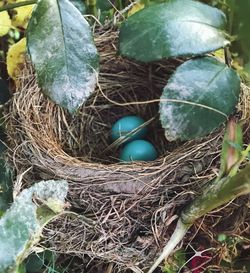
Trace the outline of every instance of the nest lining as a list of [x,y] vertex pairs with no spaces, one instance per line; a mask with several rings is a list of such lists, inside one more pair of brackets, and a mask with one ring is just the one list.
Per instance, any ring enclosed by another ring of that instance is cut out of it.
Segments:
[[[123,59],[116,54],[117,32],[109,29],[98,31],[95,40],[101,56],[101,68],[98,87],[95,92],[80,110],[78,115],[73,117],[45,97],[40,91],[33,73],[31,66],[27,65],[20,80],[20,85],[12,100],[7,118],[7,129],[11,148],[10,157],[21,179],[16,179],[15,192],[40,179],[63,178],[69,181],[70,188],[68,198],[73,210],[80,212],[81,216],[63,215],[46,228],[44,235],[50,245],[59,252],[94,258],[108,262],[114,262],[123,269],[131,269],[136,273],[148,267],[171,234],[173,228],[171,224],[176,219],[178,211],[192,198],[201,192],[203,186],[216,176],[223,133],[221,129],[204,138],[184,143],[171,144],[165,140],[163,131],[159,123],[158,112],[158,101],[162,88],[173,71],[181,62],[181,60],[171,60],[145,65]],[[111,125],[119,118],[128,114],[136,114],[149,121],[150,132],[149,139],[157,148],[161,155],[155,162],[124,164],[117,163],[119,150],[112,146],[109,139]],[[241,198],[216,213],[207,216],[196,224],[186,240],[191,240],[197,232],[213,244],[214,233],[224,231],[244,237],[249,214],[246,205],[246,198]],[[242,86],[243,90],[239,113],[244,120],[249,120],[249,88]],[[237,216],[240,220],[232,225],[230,218]]]

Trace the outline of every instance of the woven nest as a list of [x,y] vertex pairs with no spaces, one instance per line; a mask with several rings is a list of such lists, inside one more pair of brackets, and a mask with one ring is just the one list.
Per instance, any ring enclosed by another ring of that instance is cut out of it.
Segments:
[[[163,131],[159,123],[158,104],[162,89],[171,74],[182,61],[175,59],[147,65],[130,61],[117,56],[117,32],[109,29],[99,31],[95,39],[101,58],[101,67],[98,86],[92,96],[81,108],[78,114],[73,117],[45,97],[40,91],[30,65],[25,67],[16,92],[10,104],[7,117],[7,129],[10,146],[10,158],[17,171],[17,178],[14,188],[16,193],[38,180],[51,178],[55,179],[63,178],[69,182],[68,199],[72,209],[78,214],[65,214],[59,217],[44,230],[44,240],[46,244],[60,253],[76,255],[80,257],[87,257],[105,262],[112,262],[122,270],[130,269],[135,272],[141,272],[148,268],[169,238],[173,230],[178,213],[187,203],[201,192],[203,187],[213,179],[218,171],[220,151],[223,133],[223,128],[204,138],[184,143],[170,143],[165,139]],[[184,244],[191,243],[194,247],[200,241],[207,246],[215,247],[214,258],[211,264],[215,269],[220,255],[220,246],[214,239],[219,232],[240,236],[245,236],[250,218],[246,205],[246,197],[238,199],[212,214],[206,216],[195,224],[187,235]],[[110,126],[119,118],[128,114],[139,115],[147,121],[150,133],[148,138],[157,148],[160,155],[154,162],[126,164],[118,162],[119,149],[110,142]],[[249,121],[249,89],[242,85],[242,97],[237,116]]]

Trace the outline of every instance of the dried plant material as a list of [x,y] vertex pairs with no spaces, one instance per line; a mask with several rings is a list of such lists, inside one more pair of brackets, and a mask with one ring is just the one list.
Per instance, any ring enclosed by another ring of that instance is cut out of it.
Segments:
[[[66,178],[69,183],[69,203],[81,214],[62,216],[48,226],[44,233],[45,243],[51,244],[61,253],[69,253],[82,257],[88,257],[104,262],[113,262],[122,273],[127,269],[137,272],[146,271],[169,238],[175,226],[178,211],[190,200],[201,193],[203,187],[216,177],[220,162],[219,157],[224,133],[222,129],[204,138],[184,143],[170,143],[166,140],[159,119],[158,107],[160,95],[170,76],[182,60],[176,59],[145,65],[122,58],[116,55],[117,41],[117,31],[105,28],[97,30],[95,40],[101,59],[99,81],[98,86],[91,97],[79,111],[79,114],[73,117],[49,100],[40,92],[31,66],[27,65],[22,72],[19,89],[15,92],[7,117],[7,130],[12,149],[15,153],[10,152],[10,158],[19,175],[30,167],[33,169],[23,175],[23,188],[30,184],[31,179]],[[157,149],[160,155],[155,162],[130,164],[118,163],[119,148],[110,141],[110,130],[114,121],[128,114],[138,115],[146,121],[151,121],[147,125],[149,129],[148,139]],[[198,221],[188,234],[184,242],[193,241],[196,234],[216,248],[217,244],[214,235],[219,231],[242,236],[246,235],[246,228],[250,219],[245,196]],[[237,117],[245,117],[245,124],[249,123],[249,113],[245,110],[249,104],[249,96],[243,95],[250,91],[248,87],[242,85],[242,94]]]

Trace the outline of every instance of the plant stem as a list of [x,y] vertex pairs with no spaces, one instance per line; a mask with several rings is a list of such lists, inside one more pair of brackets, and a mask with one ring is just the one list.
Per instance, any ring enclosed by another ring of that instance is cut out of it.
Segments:
[[90,6],[96,6],[96,0],[87,0],[87,5]]
[[122,1],[120,0],[115,0],[115,5],[118,10],[122,10],[123,8]]
[[96,0],[87,0],[87,4],[86,2],[88,9],[88,13],[94,15],[96,17],[97,17],[97,13]]
[[164,248],[162,252],[148,272],[148,273],[152,273],[159,265],[164,259],[170,255],[175,248],[181,241],[184,237],[190,226],[188,225],[184,225],[181,220],[182,219],[179,219],[176,226],[175,230],[168,242],[166,246]]
[[202,195],[194,200],[190,205],[186,207],[181,214],[174,232],[159,257],[154,263],[148,272],[148,273],[152,273],[156,268],[164,259],[168,257],[178,244],[184,237],[186,233],[196,220],[205,214],[222,205],[234,199],[239,196],[250,193],[250,163],[249,165],[239,172],[239,173],[232,177],[228,176],[223,178],[219,180],[214,180],[212,184],[204,191]]
[[0,12],[13,9],[16,8],[28,5],[36,4],[37,2],[37,0],[26,0],[28,1],[19,2],[5,5],[1,7],[0,8]]
[[186,225],[192,225],[194,222],[196,220],[205,214],[222,205],[234,199],[239,196],[250,193],[250,164],[247,166],[237,174],[235,176],[231,177],[228,176],[220,180],[216,180],[205,190],[201,196],[197,198],[182,212],[181,217],[182,222]]
[[233,0],[229,8],[230,9],[228,17],[230,18],[228,18],[229,34],[232,35],[233,35],[233,26],[235,13],[235,9],[236,3],[235,5],[235,0]]

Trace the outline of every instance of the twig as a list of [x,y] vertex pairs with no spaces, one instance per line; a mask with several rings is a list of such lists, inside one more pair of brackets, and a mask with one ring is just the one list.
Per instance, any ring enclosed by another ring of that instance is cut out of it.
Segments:
[[228,176],[223,178],[219,180],[215,180],[203,193],[200,197],[196,198],[181,214],[174,232],[158,258],[154,263],[148,272],[148,273],[152,273],[158,266],[162,261],[168,257],[179,243],[184,237],[186,233],[196,220],[207,213],[224,204],[234,199],[239,196],[250,193],[250,165],[248,165],[236,175],[232,177]]
[[21,2],[20,2],[8,4],[1,7],[0,8],[0,12],[13,9],[16,8],[28,5],[36,4],[37,2],[37,0],[29,0]]

